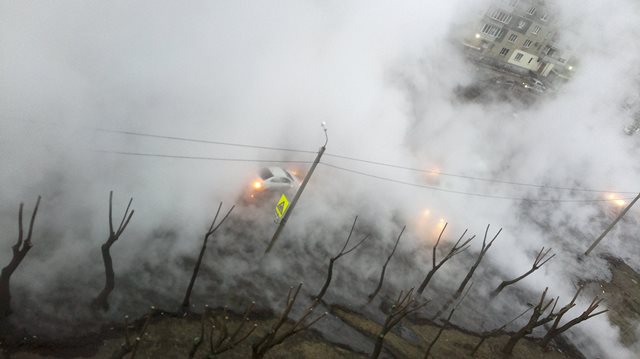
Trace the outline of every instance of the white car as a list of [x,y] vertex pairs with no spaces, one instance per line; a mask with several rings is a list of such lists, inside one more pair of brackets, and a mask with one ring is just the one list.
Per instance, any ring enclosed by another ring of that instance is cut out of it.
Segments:
[[536,79],[532,79],[532,84],[527,83],[523,81],[523,86],[527,89],[528,89],[540,94],[545,93],[546,89],[545,85],[540,81]]
[[532,81],[533,85],[539,87],[543,89],[546,89],[545,85],[539,80],[537,79],[532,79]]
[[253,181],[247,196],[249,200],[258,198],[269,194],[295,191],[298,187],[300,183],[295,174],[288,170],[278,167],[267,167],[260,170],[259,174],[259,178]]

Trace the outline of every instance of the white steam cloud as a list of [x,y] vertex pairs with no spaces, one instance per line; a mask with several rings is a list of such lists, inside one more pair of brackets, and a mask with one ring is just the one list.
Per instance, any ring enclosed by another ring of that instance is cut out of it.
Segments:
[[[476,102],[462,101],[455,91],[478,80],[474,65],[465,60],[458,36],[484,5],[457,0],[445,2],[405,1],[391,3],[366,1],[215,2],[127,1],[3,2],[0,7],[0,226],[4,230],[0,263],[7,263],[17,230],[17,207],[22,200],[30,210],[38,193],[43,196],[32,250],[12,279],[17,318],[71,316],[75,309],[53,309],[73,297],[81,307],[100,289],[103,271],[98,246],[107,237],[107,191],[114,189],[116,217],[133,195],[136,213],[122,239],[113,246],[116,274],[112,313],[149,304],[152,297],[168,307],[178,302],[189,275],[182,258],[192,258],[219,201],[232,205],[261,164],[122,156],[95,150],[140,152],[204,157],[312,161],[315,155],[163,140],[96,131],[109,129],[315,151],[325,141],[319,123],[328,122],[328,153],[467,176],[546,185],[637,192],[639,138],[623,135],[622,128],[632,120],[620,107],[629,98],[638,97],[640,6],[635,0],[620,0],[614,5],[593,0],[555,2],[562,43],[580,60],[573,81],[529,106],[497,100]],[[395,290],[417,285],[430,266],[429,250],[439,218],[449,221],[448,241],[467,229],[481,238],[487,223],[504,230],[476,275],[475,291],[485,294],[496,285],[495,271],[507,276],[526,271],[539,247],[551,246],[558,255],[548,266],[520,284],[529,292],[514,299],[515,304],[534,299],[548,285],[553,294],[569,299],[579,279],[605,279],[610,276],[604,259],[575,260],[613,217],[611,203],[533,202],[472,196],[401,185],[320,165],[276,249],[276,259],[259,260],[273,229],[271,208],[237,209],[229,222],[241,228],[229,228],[213,242],[196,296],[222,305],[239,285],[254,286],[245,292],[275,303],[286,286],[305,280],[305,290],[312,294],[322,283],[328,253],[338,252],[355,214],[360,216],[361,230],[375,235],[335,279],[334,300],[352,303],[363,300],[371,290],[380,266],[403,224],[409,226],[387,280]],[[516,198],[572,200],[605,198],[602,193],[533,188],[421,173],[340,159],[326,155],[322,161],[364,173],[461,192]],[[603,315],[571,331],[581,350],[606,357],[631,358],[634,354],[620,343],[616,330]],[[628,220],[612,231],[597,250],[620,256],[638,271],[640,247],[628,239],[639,216],[634,208]],[[434,290],[452,291],[472,261],[472,254],[456,259],[435,276]],[[507,321],[523,308],[511,305],[501,316]],[[470,329],[487,330],[500,325],[482,327],[470,320]],[[481,308],[470,304],[469,318]]]

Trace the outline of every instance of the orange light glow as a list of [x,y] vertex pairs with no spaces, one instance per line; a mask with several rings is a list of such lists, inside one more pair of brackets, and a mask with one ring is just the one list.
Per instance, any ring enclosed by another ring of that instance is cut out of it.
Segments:
[[607,199],[608,199],[614,204],[617,206],[622,207],[626,205],[627,204],[625,200],[618,198],[618,196],[617,195],[612,193],[607,195]]
[[425,208],[416,213],[418,214],[414,219],[415,230],[417,231],[424,240],[427,245],[433,246],[445,226],[447,222],[446,218],[440,216],[444,213],[442,213],[436,209],[429,208]]
[[429,173],[429,175],[434,176],[438,176],[440,173],[440,169],[438,168],[433,168]]
[[262,187],[262,182],[260,181],[256,181],[253,183],[253,187],[256,189],[261,189]]

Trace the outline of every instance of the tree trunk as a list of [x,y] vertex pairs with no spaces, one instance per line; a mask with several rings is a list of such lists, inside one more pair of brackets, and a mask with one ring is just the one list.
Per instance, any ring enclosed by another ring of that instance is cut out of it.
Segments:
[[110,253],[110,243],[106,243],[101,246],[102,255],[105,268],[105,286],[99,294],[94,300],[94,305],[101,308],[105,311],[109,309],[108,297],[110,293],[111,293],[115,286],[115,279],[113,268],[112,259]]
[[512,354],[514,348],[518,341],[524,337],[528,332],[525,327],[523,329],[519,331],[510,337],[506,345],[503,347],[502,352],[508,356]]
[[335,260],[335,258],[331,258],[329,264],[327,277],[325,282],[319,293],[314,297],[318,300],[321,300],[325,294],[329,286],[332,279],[332,275],[333,267]]
[[426,277],[423,281],[419,287],[417,291],[418,294],[422,294],[429,282],[435,273],[437,269],[438,268],[434,268],[428,273]]
[[375,346],[373,351],[370,357],[371,359],[375,359],[378,358],[381,353],[383,346],[384,337],[385,335],[384,334],[380,334],[376,339]]
[[190,305],[190,299],[191,293],[198,275],[200,266],[205,252],[208,240],[208,235],[206,235],[203,242],[195,267],[182,303],[182,307],[183,311],[187,311]]
[[11,301],[10,286],[10,274],[8,274],[7,268],[4,268],[0,277],[0,318],[4,318],[8,316],[11,312],[10,299]]

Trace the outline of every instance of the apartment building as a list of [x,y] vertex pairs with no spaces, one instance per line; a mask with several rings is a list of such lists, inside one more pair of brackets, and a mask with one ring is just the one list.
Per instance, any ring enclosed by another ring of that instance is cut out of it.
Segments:
[[495,66],[514,72],[524,74],[534,73],[542,77],[561,77],[569,79],[573,67],[570,63],[570,56],[565,52],[561,51],[557,45],[557,36],[553,15],[544,0],[497,0],[483,13],[479,21],[468,28],[472,35],[466,37],[463,42],[480,60]]

